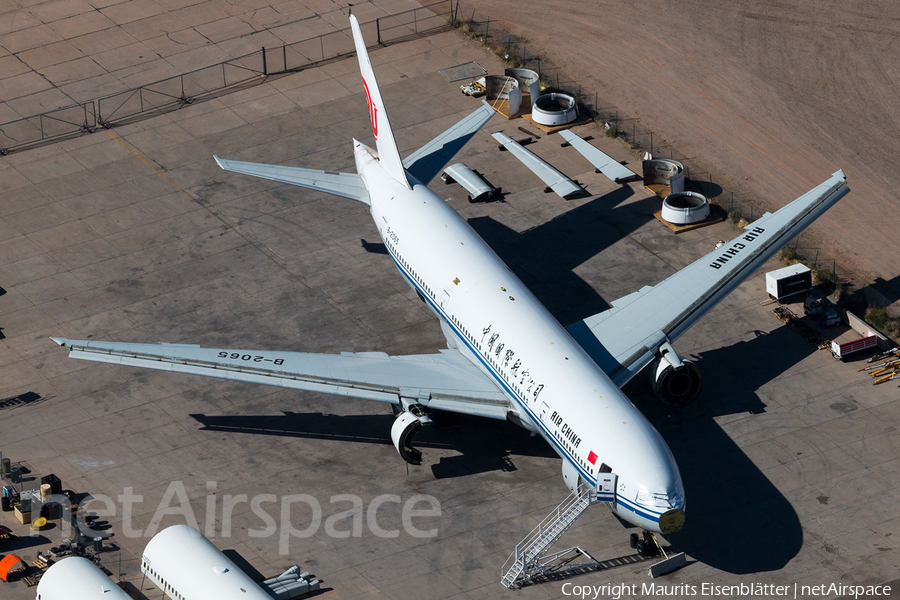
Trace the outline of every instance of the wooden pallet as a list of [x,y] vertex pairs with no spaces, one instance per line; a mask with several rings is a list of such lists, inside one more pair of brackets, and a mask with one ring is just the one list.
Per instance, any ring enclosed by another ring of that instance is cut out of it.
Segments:
[[830,349],[831,345],[829,341],[822,338],[820,334],[801,320],[787,307],[779,306],[770,311],[791,329],[796,332],[818,349]]

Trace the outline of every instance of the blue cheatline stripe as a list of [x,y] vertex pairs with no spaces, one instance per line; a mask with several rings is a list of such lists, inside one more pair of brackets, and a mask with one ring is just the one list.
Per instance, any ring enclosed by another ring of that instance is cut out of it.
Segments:
[[[400,271],[420,294],[442,317],[445,323],[452,327],[458,338],[462,340],[483,365],[485,365],[505,391],[516,400],[538,426],[546,433],[545,438],[558,448],[568,457],[573,457],[569,460],[591,485],[595,485],[595,480],[578,462],[568,450],[558,442],[549,430],[513,389],[506,382],[489,362],[485,361],[479,352],[442,308],[433,300],[429,294],[403,265],[399,258],[382,237],[386,249]],[[658,522],[661,514],[618,497],[617,501],[622,503],[630,510],[651,521]]]
[[642,506],[635,504],[635,503],[621,497],[617,497],[616,501],[627,509],[643,517],[655,522],[658,522],[662,514]]

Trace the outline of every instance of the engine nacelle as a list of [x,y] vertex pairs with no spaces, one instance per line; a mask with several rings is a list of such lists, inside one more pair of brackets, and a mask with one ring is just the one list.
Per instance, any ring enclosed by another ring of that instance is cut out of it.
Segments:
[[697,398],[702,388],[702,377],[699,370],[692,361],[683,359],[670,349],[664,351],[656,366],[653,388],[656,394],[665,404],[679,408],[689,405]]
[[426,424],[431,423],[430,418],[425,414],[420,405],[412,405],[409,409],[398,414],[391,428],[391,437],[394,445],[401,457],[408,463],[414,465],[420,465],[422,461],[422,452],[412,447],[412,439]]

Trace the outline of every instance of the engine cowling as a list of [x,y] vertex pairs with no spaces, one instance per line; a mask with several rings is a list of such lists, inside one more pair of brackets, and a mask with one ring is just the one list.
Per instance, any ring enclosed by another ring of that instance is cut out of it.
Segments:
[[656,366],[653,388],[655,393],[665,404],[676,407],[685,407],[694,401],[698,396],[702,388],[702,377],[699,370],[692,361],[683,359],[673,351],[663,353]]
[[417,405],[398,414],[391,428],[391,437],[394,445],[401,457],[408,463],[414,465],[420,465],[422,461],[422,452],[412,447],[412,439],[426,424],[431,422],[422,410],[414,410],[419,406]]

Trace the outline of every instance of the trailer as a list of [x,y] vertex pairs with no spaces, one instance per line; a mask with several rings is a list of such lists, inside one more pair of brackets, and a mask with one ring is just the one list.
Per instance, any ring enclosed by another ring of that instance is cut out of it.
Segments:
[[792,295],[808,292],[812,287],[812,274],[810,269],[804,265],[800,264],[796,264],[766,273],[766,290],[769,295],[779,301]]
[[867,349],[876,347],[877,343],[877,337],[873,335],[842,343],[832,342],[832,354],[836,359],[843,360],[845,356]]

